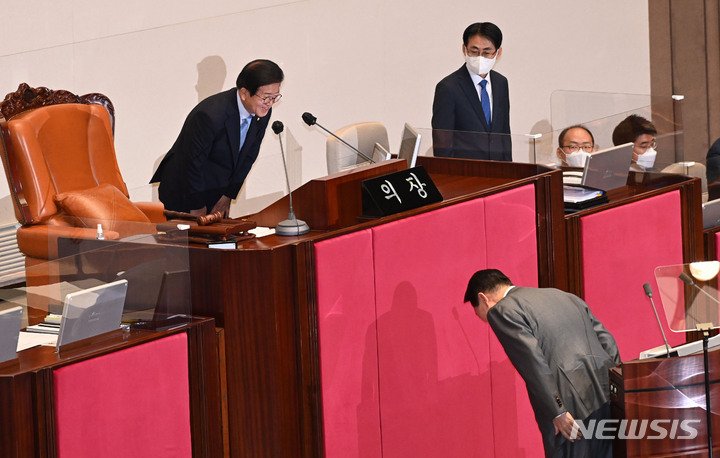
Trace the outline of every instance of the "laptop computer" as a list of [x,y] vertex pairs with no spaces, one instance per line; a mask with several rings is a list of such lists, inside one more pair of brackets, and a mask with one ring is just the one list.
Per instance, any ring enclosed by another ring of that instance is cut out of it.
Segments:
[[720,199],[716,199],[702,204],[703,224],[703,229],[707,229],[716,227],[720,225]]
[[2,363],[16,358],[16,353],[22,321],[23,311],[22,307],[17,306],[4,310],[0,311],[0,363]]
[[590,155],[586,161],[581,184],[585,186],[607,191],[621,187],[626,185],[632,159],[633,143],[628,143],[599,151]]
[[124,279],[68,294],[65,298],[57,345],[58,349],[67,344],[115,330],[120,328],[121,321],[127,289],[128,281]]

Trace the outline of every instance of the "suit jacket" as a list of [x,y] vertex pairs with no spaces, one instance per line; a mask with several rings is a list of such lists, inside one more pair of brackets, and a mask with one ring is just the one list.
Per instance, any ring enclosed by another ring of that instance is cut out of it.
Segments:
[[[434,155],[437,156],[512,161],[512,147],[510,135],[508,80],[501,74],[491,70],[489,74],[492,87],[492,121],[490,130],[484,115],[478,92],[465,65],[436,84],[433,106],[432,126],[433,130]],[[508,135],[493,135],[469,134],[465,132],[500,134]]]
[[150,182],[160,182],[159,197],[167,209],[177,211],[189,211],[205,206],[209,212],[222,195],[235,199],[258,155],[262,140],[271,116],[271,111],[263,118],[253,116],[242,149],[240,149],[240,117],[237,99],[237,89],[234,88],[209,97],[198,104],[188,115],[177,139],[162,161]]
[[512,363],[526,383],[528,393],[545,446],[546,456],[550,456],[558,444],[552,420],[567,410],[575,419],[585,419],[608,401],[609,385],[608,369],[621,362],[615,339],[594,316],[585,302],[576,296],[556,289],[515,287],[488,312],[488,321]]

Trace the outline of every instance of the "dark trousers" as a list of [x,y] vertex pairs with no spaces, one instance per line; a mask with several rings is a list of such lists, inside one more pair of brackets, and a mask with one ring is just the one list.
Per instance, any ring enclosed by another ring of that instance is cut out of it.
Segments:
[[[562,434],[557,434],[553,456],[553,458],[612,458],[612,440],[606,439],[589,438],[584,438],[571,442],[563,437]],[[585,425],[592,420],[598,420],[607,419],[611,418],[609,401],[594,412],[584,420]]]

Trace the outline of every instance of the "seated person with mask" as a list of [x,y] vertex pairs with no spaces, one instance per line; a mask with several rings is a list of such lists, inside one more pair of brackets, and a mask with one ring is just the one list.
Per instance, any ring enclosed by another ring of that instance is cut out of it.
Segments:
[[630,115],[618,124],[615,128],[612,135],[612,140],[614,145],[620,145],[631,142],[634,143],[631,170],[646,171],[657,171],[657,169],[653,168],[657,154],[656,147],[656,140],[657,130],[651,121],[637,115]]
[[[592,133],[585,127],[581,125],[574,125],[564,129],[559,135],[558,140],[558,147],[556,151],[556,155],[560,160],[562,166],[577,167],[584,167],[586,160],[596,149]],[[565,171],[563,175],[563,181],[567,184],[580,184],[582,177],[582,172],[572,171]]]

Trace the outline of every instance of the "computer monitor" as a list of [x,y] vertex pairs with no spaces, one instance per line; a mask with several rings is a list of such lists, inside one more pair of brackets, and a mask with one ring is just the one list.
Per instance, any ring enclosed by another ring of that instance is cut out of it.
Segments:
[[0,363],[6,362],[15,358],[22,321],[23,311],[22,307],[17,306],[0,311]]
[[703,229],[708,229],[720,226],[720,199],[715,199],[707,202],[702,205],[703,223]]
[[407,123],[405,123],[402,134],[400,148],[398,154],[398,158],[407,160],[408,168],[415,167],[420,145],[421,135],[411,126]]
[[57,347],[60,348],[67,344],[115,330],[120,328],[128,281],[123,279],[102,285],[68,294],[65,298],[60,328],[58,335]]
[[391,159],[391,153],[381,144],[376,142],[374,146],[372,158],[375,163],[378,163],[387,160]]

